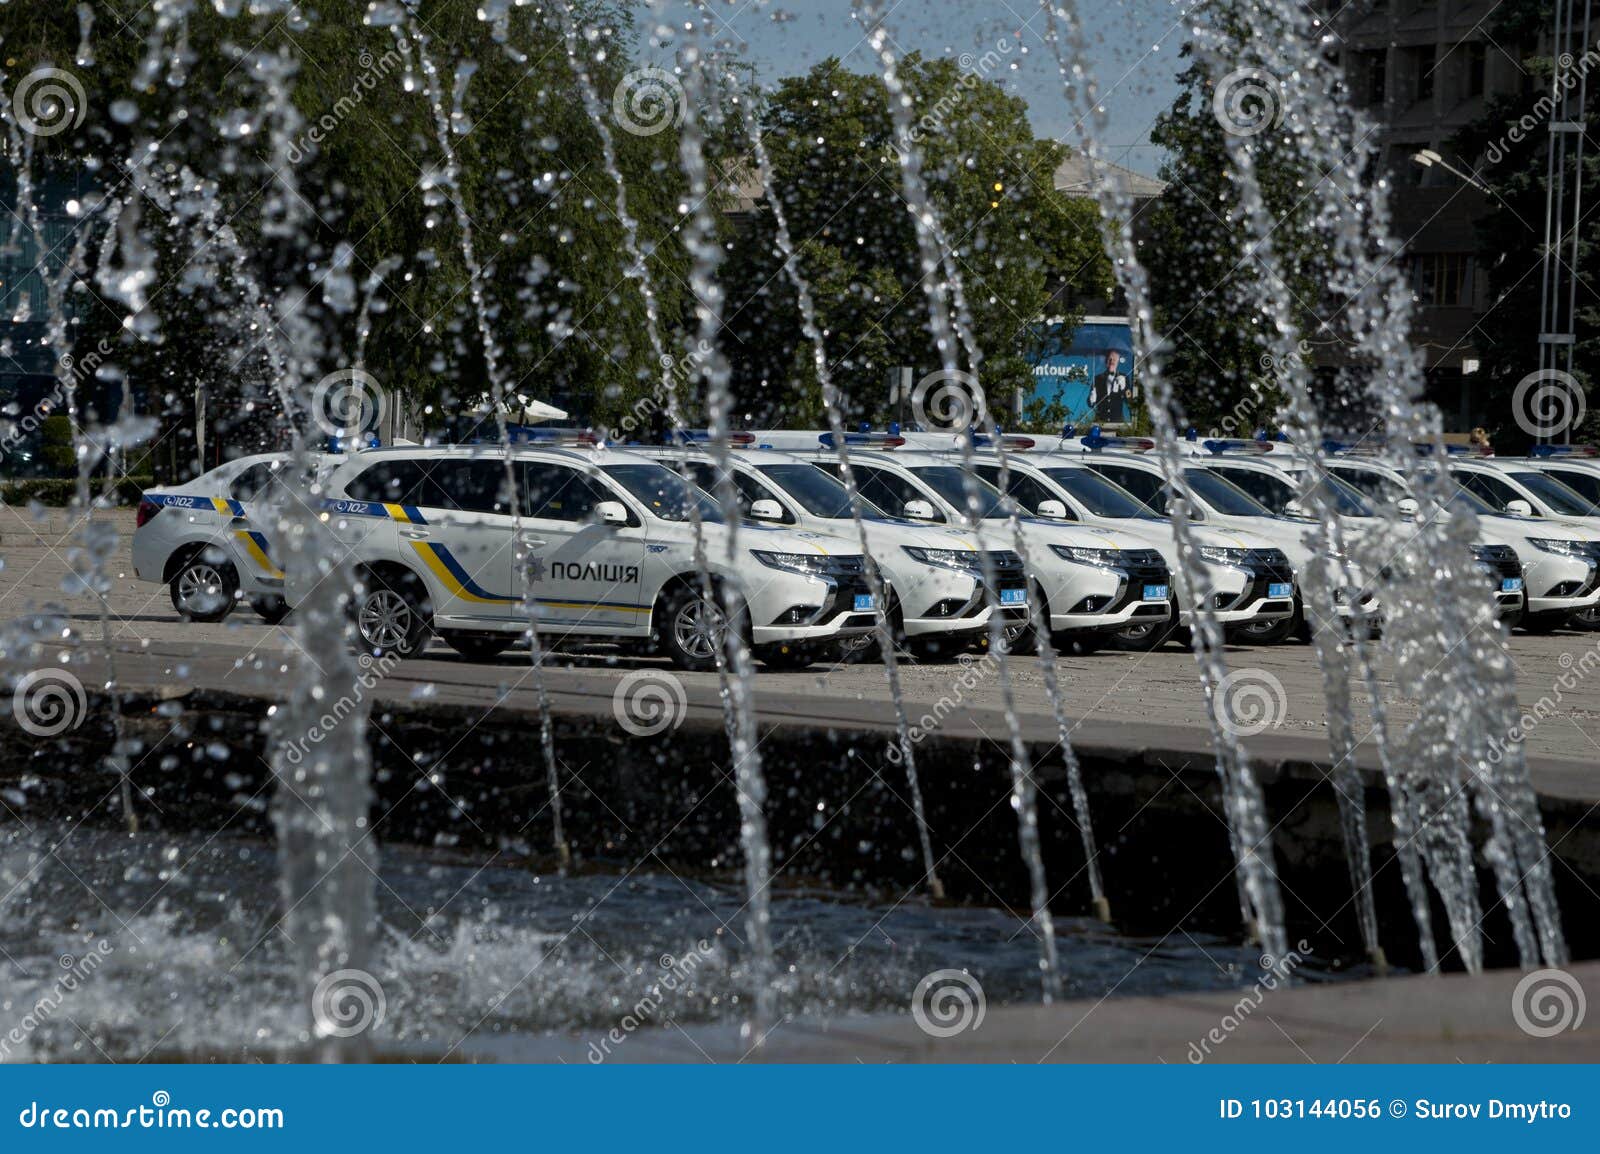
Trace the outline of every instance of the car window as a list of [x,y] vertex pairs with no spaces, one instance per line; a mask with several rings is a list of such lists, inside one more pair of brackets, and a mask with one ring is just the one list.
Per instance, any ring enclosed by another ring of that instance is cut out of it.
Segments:
[[1370,497],[1381,502],[1392,504],[1408,496],[1402,487],[1391,479],[1373,470],[1358,468],[1331,466],[1330,471],[1335,476]]
[[[1047,486],[1030,476],[1012,469],[1007,470],[1005,492],[1027,513],[1036,514],[1041,503],[1045,501],[1053,501],[1066,506]],[[998,487],[1000,483],[1001,466],[977,465],[975,470],[981,478],[991,485]],[[1069,519],[1077,519],[1074,512],[1068,505],[1067,514]]]
[[1248,469],[1230,468],[1223,466],[1210,466],[1212,470],[1247,493],[1271,512],[1281,515],[1285,514],[1290,503],[1297,500],[1296,488],[1286,479]]
[[1134,467],[1099,461],[1090,461],[1088,466],[1106,477],[1144,503],[1159,512],[1164,512],[1166,508],[1165,486],[1161,476]]
[[444,498],[417,460],[382,460],[365,469],[346,486],[347,495],[354,500],[371,502],[406,504],[421,506],[443,507]]
[[615,500],[598,483],[579,469],[547,462],[526,461],[521,463],[520,488],[523,515],[532,518],[573,522],[585,522],[593,519],[597,505],[602,501]]
[[[797,463],[759,466],[761,473],[781,487],[787,495],[813,515],[827,519],[850,519],[852,515],[847,491],[841,481],[811,464]],[[883,516],[883,511],[858,491],[864,517]],[[853,468],[857,481],[861,482],[860,467]]]
[[1529,469],[1509,473],[1513,478],[1536,495],[1558,515],[1579,517],[1596,516],[1597,512],[1593,501],[1572,490],[1561,480],[1535,470]]
[[450,510],[511,516],[509,485],[504,461],[492,459],[473,460],[443,459],[421,461],[424,471],[429,474],[432,483],[422,503]]
[[1154,517],[1154,511],[1125,489],[1089,468],[1062,466],[1045,469],[1046,474],[1060,487],[1081,503],[1093,516],[1119,519]]
[[[792,524],[797,519],[775,492],[754,477],[736,469],[730,472],[736,498],[742,515],[747,516],[754,501],[766,499],[776,501],[783,510],[782,522]],[[697,486],[708,493],[715,494],[719,471],[714,462],[692,461],[686,464],[690,477]]]
[[1490,475],[1466,470],[1452,470],[1452,477],[1465,489],[1481,499],[1496,511],[1504,511],[1509,502],[1515,500],[1527,500],[1505,481]]
[[680,475],[666,466],[653,463],[607,465],[602,468],[606,476],[620,485],[644,505],[654,517],[673,522],[689,522],[692,510],[697,510],[699,518],[704,522],[720,523],[723,519],[717,502],[696,486],[684,481]]
[[1552,469],[1548,470],[1549,474],[1573,490],[1593,506],[1600,509],[1600,473],[1576,469]]
[[1184,469],[1184,477],[1193,493],[1219,513],[1228,516],[1257,517],[1269,515],[1269,510],[1228,480],[1203,468],[1192,467]]
[[235,479],[229,489],[229,494],[232,499],[240,501],[252,501],[266,497],[276,471],[272,462],[261,462],[246,469]]
[[[887,470],[855,463],[852,467],[858,490],[866,500],[895,516],[903,516],[906,504],[912,501],[925,501],[934,507],[934,522],[944,523],[947,519],[936,503],[929,501],[926,493],[913,482]],[[835,462],[818,466],[837,478],[840,468]]]

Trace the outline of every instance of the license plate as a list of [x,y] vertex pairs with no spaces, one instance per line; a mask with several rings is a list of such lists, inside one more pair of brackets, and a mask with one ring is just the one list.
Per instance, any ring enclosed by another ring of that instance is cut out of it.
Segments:
[[1273,598],[1286,598],[1293,596],[1293,587],[1292,583],[1273,583],[1268,585],[1268,597]]
[[856,594],[854,598],[854,611],[871,611],[874,607],[873,596],[870,594]]
[[1158,585],[1145,585],[1143,591],[1143,601],[1165,601],[1169,599],[1170,589],[1168,585],[1160,584]]
[[1518,577],[1502,578],[1500,586],[1502,592],[1513,592],[1520,591],[1523,587],[1523,578]]
[[1002,605],[1018,605],[1025,604],[1026,593],[1025,589],[1005,589],[1001,590],[1000,600]]

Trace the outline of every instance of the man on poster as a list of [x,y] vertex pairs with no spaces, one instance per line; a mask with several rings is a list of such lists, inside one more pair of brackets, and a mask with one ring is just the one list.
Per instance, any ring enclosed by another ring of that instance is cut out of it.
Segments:
[[1097,423],[1123,423],[1128,420],[1127,397],[1129,386],[1128,376],[1121,370],[1121,352],[1113,348],[1105,353],[1106,369],[1094,377],[1089,399]]

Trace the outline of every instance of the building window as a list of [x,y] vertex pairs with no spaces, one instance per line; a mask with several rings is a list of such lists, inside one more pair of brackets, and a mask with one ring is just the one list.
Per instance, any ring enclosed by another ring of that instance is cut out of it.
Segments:
[[1386,53],[1380,49],[1354,52],[1353,83],[1355,94],[1364,106],[1380,106],[1384,103],[1386,92]]
[[1430,100],[1434,92],[1434,81],[1436,62],[1436,48],[1432,44],[1406,49],[1415,102]]
[[1411,263],[1412,290],[1418,303],[1430,307],[1460,307],[1470,305],[1472,296],[1472,257],[1466,253],[1422,253],[1413,257]]
[[1466,86],[1466,97],[1470,99],[1483,95],[1485,89],[1487,46],[1483,41],[1469,43],[1466,48],[1467,71]]

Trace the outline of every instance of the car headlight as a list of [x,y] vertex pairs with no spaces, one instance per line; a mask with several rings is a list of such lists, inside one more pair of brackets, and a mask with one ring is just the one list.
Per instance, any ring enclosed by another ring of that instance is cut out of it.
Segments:
[[1198,549],[1200,556],[1205,560],[1220,564],[1238,565],[1246,561],[1248,550],[1241,548],[1234,548],[1203,546]]
[[1067,561],[1104,568],[1112,568],[1120,565],[1123,560],[1122,550],[1068,546],[1051,543],[1050,548],[1059,557]]
[[914,560],[928,565],[970,573],[979,573],[982,569],[982,561],[979,553],[974,550],[937,549],[902,546],[903,551]]
[[828,575],[832,572],[831,558],[818,554],[805,554],[756,550],[751,550],[751,555],[764,565],[773,568],[810,577],[820,577]]
[[1550,553],[1592,559],[1587,542],[1571,540],[1529,538],[1529,542],[1538,549]]

